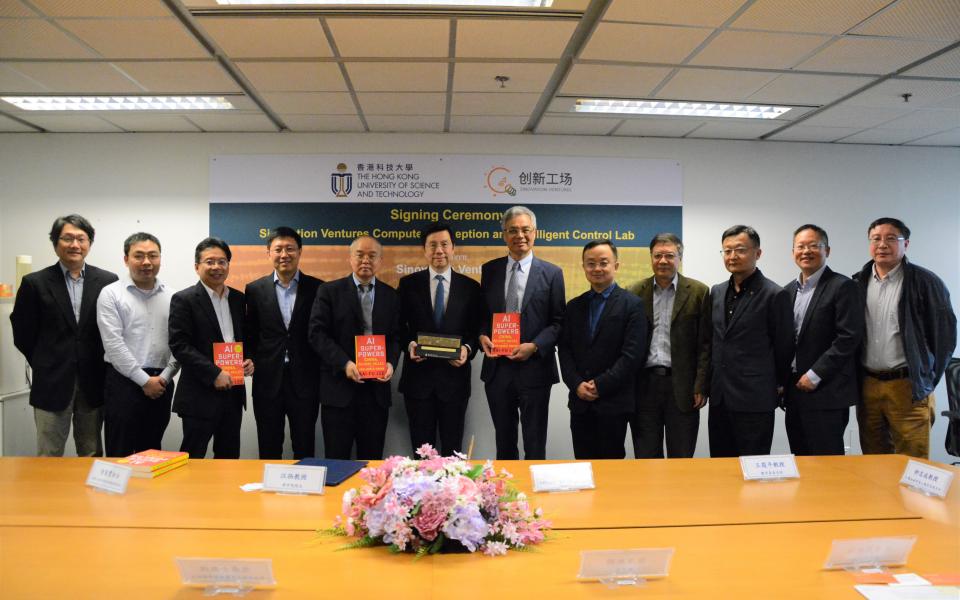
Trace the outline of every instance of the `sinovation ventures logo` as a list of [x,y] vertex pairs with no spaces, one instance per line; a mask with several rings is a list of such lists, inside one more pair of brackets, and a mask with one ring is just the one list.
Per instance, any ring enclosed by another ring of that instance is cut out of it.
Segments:
[[338,172],[331,174],[331,191],[339,198],[344,198],[348,197],[352,190],[353,182],[353,177],[352,173],[346,172],[347,168],[347,164],[340,162],[336,168]]
[[502,194],[507,194],[514,197],[518,192],[510,182],[509,177],[511,171],[505,167],[501,166],[493,167],[493,168],[486,173],[486,180],[485,187],[490,190],[495,197]]

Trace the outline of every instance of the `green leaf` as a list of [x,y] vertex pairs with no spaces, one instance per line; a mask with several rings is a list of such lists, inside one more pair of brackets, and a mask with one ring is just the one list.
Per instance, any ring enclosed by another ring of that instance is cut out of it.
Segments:
[[480,475],[483,471],[483,465],[480,464],[473,466],[470,470],[465,473],[465,476],[472,480],[476,480]]
[[438,533],[437,537],[434,541],[429,547],[429,554],[436,554],[442,549],[445,539],[444,535],[442,533]]

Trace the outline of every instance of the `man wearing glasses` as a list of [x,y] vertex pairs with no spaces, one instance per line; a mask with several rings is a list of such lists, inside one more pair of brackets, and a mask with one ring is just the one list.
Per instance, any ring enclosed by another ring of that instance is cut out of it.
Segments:
[[[522,425],[524,459],[544,459],[545,455],[550,389],[559,379],[555,351],[565,306],[565,293],[562,271],[558,266],[534,257],[533,248],[536,237],[536,216],[529,208],[514,206],[506,210],[501,221],[504,240],[508,248],[508,255],[488,262],[482,266],[481,291],[486,306],[479,341],[485,355],[481,372],[495,430],[498,460],[519,459],[517,422]],[[491,338],[492,316],[496,313],[520,313],[520,344],[502,356],[496,354]]]
[[105,373],[104,350],[96,320],[96,302],[101,289],[118,279],[117,275],[85,263],[94,238],[94,228],[83,216],[72,214],[55,220],[48,235],[59,262],[40,271],[24,276],[17,294],[11,319],[14,344],[25,356],[33,371],[29,403],[33,406],[37,433],[37,451],[39,456],[62,456],[72,423],[77,456],[102,456],[102,425],[103,385]]
[[957,322],[946,287],[937,275],[908,261],[906,255],[910,234],[909,229],[900,219],[885,217],[873,221],[867,229],[871,259],[853,279],[859,283],[865,312],[866,334],[860,357],[863,373],[858,419],[861,447],[864,454],[896,453],[925,458],[929,457],[929,434],[935,408],[934,390],[942,376],[956,344]]
[[756,265],[761,253],[759,234],[747,225],[734,225],[722,234],[722,255],[725,267],[732,274],[728,281],[713,286],[711,293],[713,331],[708,423],[711,457],[722,457],[770,454],[776,411],[789,371],[793,347],[792,313],[789,294],[762,274]]
[[[242,412],[246,405],[246,385],[233,383],[231,375],[214,363],[214,343],[243,342],[244,294],[226,285],[232,254],[227,242],[210,236],[201,241],[195,249],[195,268],[200,280],[196,285],[177,292],[171,299],[169,323],[169,342],[172,353],[183,367],[173,402],[173,411],[180,415],[183,423],[183,438],[180,450],[188,452],[191,458],[201,459],[205,457],[212,437],[214,458],[239,458]],[[243,364],[243,376],[251,376],[255,370],[253,360],[245,357]]]

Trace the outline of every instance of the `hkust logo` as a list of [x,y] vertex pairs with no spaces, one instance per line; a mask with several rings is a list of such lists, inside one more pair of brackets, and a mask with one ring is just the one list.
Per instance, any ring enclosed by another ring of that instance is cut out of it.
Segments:
[[347,172],[347,165],[341,162],[336,166],[337,172],[331,174],[331,190],[337,198],[344,198],[348,197],[352,190],[353,177],[352,173]]
[[510,182],[509,176],[511,171],[505,167],[501,166],[497,166],[488,171],[486,175],[486,182],[485,187],[491,191],[494,197],[503,194],[507,194],[514,197],[518,192]]

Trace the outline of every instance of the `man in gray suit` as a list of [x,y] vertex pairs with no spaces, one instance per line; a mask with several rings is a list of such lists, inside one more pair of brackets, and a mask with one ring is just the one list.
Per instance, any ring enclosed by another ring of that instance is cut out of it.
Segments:
[[[522,424],[525,459],[544,459],[551,386],[559,381],[555,352],[565,305],[565,294],[562,270],[557,266],[534,257],[533,247],[536,236],[536,218],[530,208],[515,206],[505,211],[501,221],[504,240],[508,248],[508,256],[487,262],[482,266],[481,291],[486,307],[479,341],[485,354],[481,373],[496,433],[497,460],[519,459],[517,425]],[[493,313],[520,313],[520,344],[506,356],[495,356],[490,334]]]

